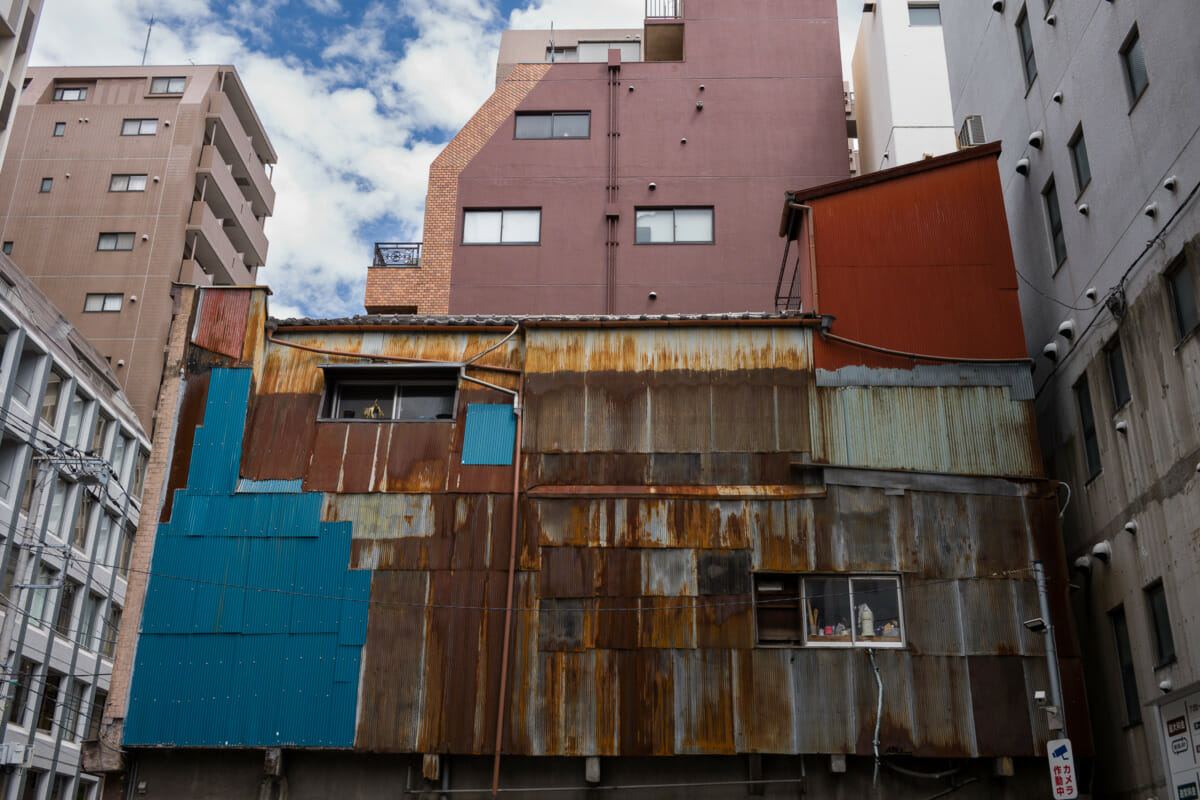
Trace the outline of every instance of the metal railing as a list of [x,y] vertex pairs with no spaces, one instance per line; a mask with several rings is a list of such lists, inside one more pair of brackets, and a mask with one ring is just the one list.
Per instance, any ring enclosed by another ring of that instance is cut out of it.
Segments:
[[645,19],[678,19],[683,17],[683,4],[684,0],[645,0]]
[[422,243],[375,243],[373,267],[391,267],[414,268],[420,266],[421,250]]

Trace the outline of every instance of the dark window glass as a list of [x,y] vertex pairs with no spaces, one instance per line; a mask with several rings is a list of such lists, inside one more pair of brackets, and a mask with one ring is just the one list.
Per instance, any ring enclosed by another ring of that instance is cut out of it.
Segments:
[[1200,316],[1198,312],[1195,288],[1190,269],[1185,256],[1180,256],[1168,270],[1167,277],[1170,288],[1177,335],[1181,339],[1200,325]]
[[47,177],[42,179],[40,187],[40,193],[49,193],[51,190],[53,182],[52,178]]
[[57,137],[61,137],[65,135],[66,123],[64,122],[56,122],[54,125],[53,136]]
[[758,641],[765,643],[803,642],[802,619],[798,575],[767,575],[757,574],[755,578],[755,598],[757,633]]
[[1097,435],[1089,389],[1085,375],[1074,387],[1080,418],[1081,428],[1089,480],[1101,472],[1101,463]]
[[551,138],[553,127],[553,121],[551,115],[545,114],[521,114],[516,116],[515,125],[515,139],[542,139]]
[[6,255],[12,255],[13,249],[14,241],[3,241],[2,252]]
[[48,670],[43,685],[43,690],[37,716],[37,728],[46,731],[50,731],[54,723],[54,718],[62,681],[64,676],[59,672],[52,670]]
[[135,233],[131,232],[124,232],[120,233],[103,233],[99,234],[97,249],[99,251],[129,251],[133,250],[135,238]]
[[1155,650],[1155,668],[1174,662],[1176,658],[1164,588],[1162,581],[1158,581],[1145,590],[1147,606],[1149,612]]
[[339,386],[338,397],[338,410],[337,417],[343,419],[375,419],[388,420],[393,419],[395,384],[347,384]]
[[910,26],[941,26],[940,8],[938,4],[918,4],[910,3],[908,7]]
[[1120,669],[1127,724],[1134,724],[1142,722],[1136,680],[1125,612],[1123,606],[1118,606],[1109,613],[1113,629],[1119,669]]
[[1124,66],[1128,86],[1133,102],[1137,100],[1145,90],[1148,84],[1148,75],[1138,30],[1135,26],[1121,50],[1121,55]]
[[1057,265],[1061,266],[1067,258],[1067,252],[1059,203],[1054,179],[1052,177],[1043,192],[1050,232],[1053,252]]
[[33,662],[26,658],[22,658],[12,691],[13,697],[9,710],[9,721],[18,725],[23,724],[24,711],[31,696],[30,687],[34,677],[36,666]]
[[22,796],[21,800],[36,800],[39,796],[42,780],[46,773],[38,770],[31,770],[28,774],[26,779],[25,790]]
[[87,93],[87,89],[82,87],[68,88],[59,87],[55,89],[53,93],[53,99],[56,101],[82,101],[86,99]]
[[66,579],[62,588],[59,600],[59,605],[55,625],[55,631],[60,635],[65,637],[69,636],[75,600],[81,588],[81,584],[71,579]]
[[1131,397],[1121,343],[1118,337],[1114,339],[1105,350],[1114,403],[1114,408],[1119,408],[1129,401]]
[[97,689],[94,694],[88,725],[87,733],[85,738],[90,740],[99,739],[104,707],[107,699],[107,692]]
[[1020,52],[1022,57],[1024,73],[1027,87],[1031,86],[1037,75],[1037,68],[1028,16],[1023,8],[1016,23]]
[[1091,181],[1090,165],[1085,140],[1081,127],[1077,132],[1069,145],[1078,191],[1082,192]]

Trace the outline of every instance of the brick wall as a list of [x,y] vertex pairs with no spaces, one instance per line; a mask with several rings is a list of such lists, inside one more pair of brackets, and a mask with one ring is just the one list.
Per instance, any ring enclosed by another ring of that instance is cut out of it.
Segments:
[[550,68],[549,64],[523,64],[516,67],[434,161],[431,166],[426,203],[421,264],[419,268],[372,268],[368,270],[365,303],[367,313],[393,313],[402,307],[415,307],[417,313],[446,314],[449,307],[450,278],[457,231],[458,177]]

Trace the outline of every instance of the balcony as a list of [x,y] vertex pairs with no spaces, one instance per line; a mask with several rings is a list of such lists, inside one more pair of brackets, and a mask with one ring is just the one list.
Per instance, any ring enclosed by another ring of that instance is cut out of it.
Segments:
[[251,140],[245,133],[229,98],[224,94],[215,92],[210,97],[206,119],[208,123],[215,123],[219,131],[213,133],[209,139],[209,144],[215,144],[225,162],[229,164],[235,179],[248,195],[255,216],[266,216],[272,213],[275,194],[264,164],[257,153]]
[[418,268],[421,264],[421,249],[422,243],[376,243],[372,267]]
[[263,266],[267,254],[268,242],[261,223],[255,216],[252,201],[245,198],[234,177],[231,167],[225,163],[216,147],[207,144],[202,150],[200,163],[197,170],[199,189],[202,198],[212,207],[214,214],[224,220],[224,227],[234,247],[244,254],[247,266]]
[[645,0],[645,20],[675,20],[682,19],[683,13],[683,0]]
[[683,0],[645,0],[645,14],[643,40],[643,59],[648,62],[659,62],[682,61],[684,46]]
[[189,235],[187,253],[211,278],[215,285],[251,285],[254,281],[254,273],[246,267],[242,255],[237,251],[227,235],[223,224],[206,202],[193,201],[186,230]]

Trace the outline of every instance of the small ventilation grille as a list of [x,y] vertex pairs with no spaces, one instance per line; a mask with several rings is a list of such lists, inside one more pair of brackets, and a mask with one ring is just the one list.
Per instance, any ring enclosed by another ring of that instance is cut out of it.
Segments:
[[960,130],[958,135],[960,147],[969,147],[978,146],[986,143],[986,141],[982,119],[981,115],[972,115],[966,117]]

